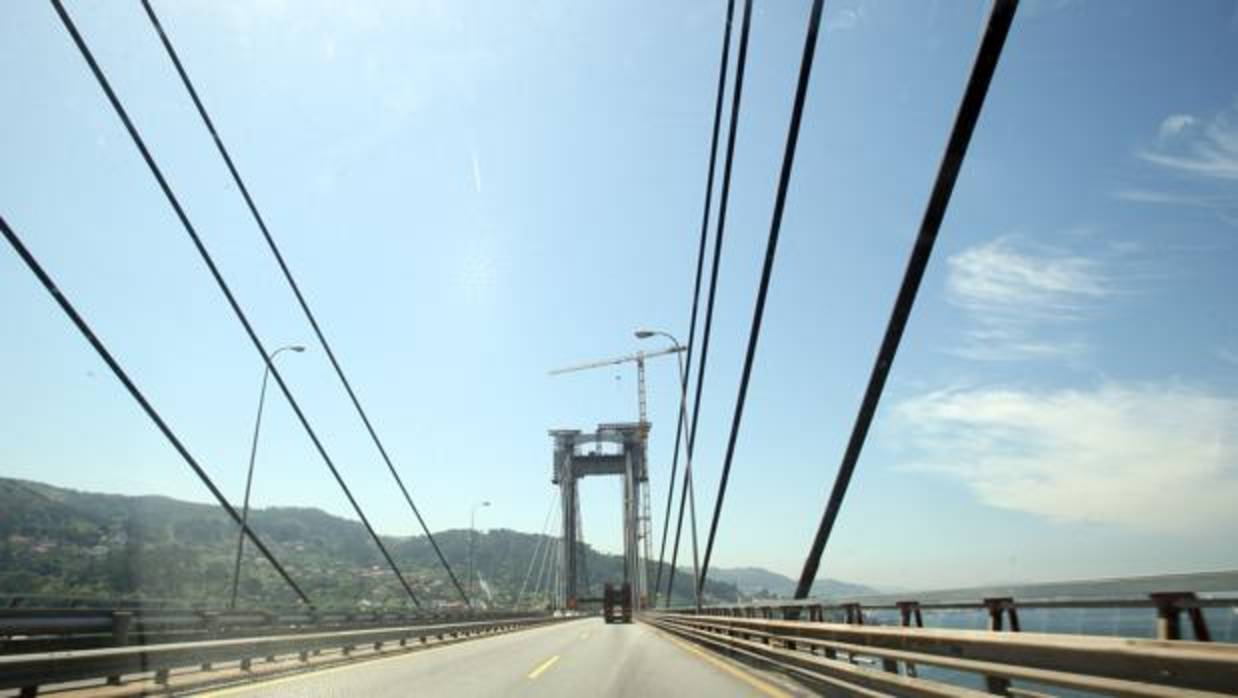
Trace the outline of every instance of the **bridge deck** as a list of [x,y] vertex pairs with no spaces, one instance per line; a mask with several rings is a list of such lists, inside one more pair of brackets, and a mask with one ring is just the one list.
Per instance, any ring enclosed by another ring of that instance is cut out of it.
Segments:
[[672,695],[678,698],[726,696],[788,696],[796,694],[789,686],[709,657],[645,624],[606,625],[599,619],[590,619],[529,630],[273,680],[209,693],[213,696],[266,697],[364,695],[368,698],[403,697],[412,694],[442,696],[592,696],[633,697]]

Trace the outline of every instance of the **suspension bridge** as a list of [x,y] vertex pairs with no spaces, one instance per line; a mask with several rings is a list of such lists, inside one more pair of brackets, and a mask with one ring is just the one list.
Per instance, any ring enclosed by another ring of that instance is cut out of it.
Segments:
[[[1058,690],[1120,696],[1231,695],[1238,690],[1238,650],[1231,626],[1238,609],[1232,575],[1195,575],[1125,580],[1104,598],[1063,598],[1050,589],[976,590],[879,598],[819,599],[808,598],[865,442],[1016,11],[1016,0],[993,0],[888,321],[838,469],[805,559],[793,600],[723,604],[704,593],[715,546],[722,535],[727,489],[764,316],[822,17],[822,0],[813,0],[807,21],[763,263],[717,494],[699,539],[692,468],[726,224],[754,2],[727,2],[688,340],[668,348],[558,371],[634,362],[640,372],[638,421],[549,426],[547,487],[556,488],[556,536],[533,553],[515,609],[481,608],[444,555],[323,331],[150,1],[140,0],[147,18],[354,411],[461,602],[453,612],[429,608],[374,528],[320,431],[315,429],[148,144],[66,6],[51,0],[57,16],[251,345],[409,602],[407,611],[366,613],[321,607],[305,580],[295,576],[219,487],[177,430],[153,403],[69,295],[25,243],[19,227],[0,217],[0,229],[12,250],[72,325],[298,601],[294,609],[202,608],[47,605],[13,600],[0,613],[0,688],[19,695],[113,696],[182,691],[251,696],[280,695],[661,695],[1041,695]],[[622,480],[623,579],[637,617],[634,624],[603,625],[596,613],[600,599],[587,569],[577,483],[588,476]],[[643,362],[661,354],[681,359],[679,407],[660,537],[656,542],[648,473],[663,463],[649,454]],[[1120,610],[1148,632],[1110,636],[1090,628],[1058,629],[1049,611]],[[677,575],[691,575],[691,594],[672,594]],[[721,129],[727,91],[731,96],[729,127],[723,145]],[[721,154],[722,176],[715,211],[713,182]],[[711,222],[714,236],[707,286],[705,270]],[[734,67],[730,53],[734,25],[739,31]],[[680,565],[681,547],[690,550],[691,565]],[[538,604],[520,603],[527,590]]]

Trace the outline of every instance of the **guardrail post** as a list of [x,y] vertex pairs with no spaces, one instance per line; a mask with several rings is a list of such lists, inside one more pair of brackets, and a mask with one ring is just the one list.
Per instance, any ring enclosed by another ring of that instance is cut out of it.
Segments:
[[1157,609],[1157,639],[1174,640],[1182,640],[1180,615],[1185,609],[1191,622],[1195,640],[1203,642],[1211,642],[1210,633],[1201,609],[1194,602],[1198,599],[1194,592],[1162,592],[1149,594]]
[[[796,606],[781,606],[782,620],[798,621],[800,614],[800,608]],[[797,645],[794,640],[790,640],[783,638],[783,646],[787,649],[793,651],[797,649]]]
[[[268,611],[264,611],[261,613],[265,625],[269,627],[274,627],[279,620],[277,615]],[[267,655],[264,660],[268,663],[272,663],[276,661],[275,655]]]
[[983,603],[989,615],[989,631],[1001,631],[1003,627],[1003,614],[1010,619],[1010,631],[1015,632],[1021,631],[1016,607],[1012,598],[1007,597],[984,598]]
[[843,612],[844,610],[845,623],[849,625],[864,625],[863,614],[860,603],[851,603],[845,603],[841,605]]
[[[849,625],[864,625],[864,618],[862,608],[860,604],[855,602],[840,604],[844,614],[844,622]],[[848,661],[855,664],[855,655],[852,653],[848,653]]]
[[911,627],[914,619],[914,627],[923,627],[923,622],[921,609],[918,601],[900,601],[896,603],[900,613],[900,622],[903,627]]
[[[914,627],[923,627],[923,621],[921,609],[918,601],[900,601],[895,603],[899,610],[901,627],[912,627],[914,620]],[[913,678],[918,676],[916,665],[911,662],[904,662],[904,666],[906,675]]]
[[129,643],[129,637],[132,626],[133,614],[128,611],[113,611],[112,618],[113,645],[119,647],[127,646]]
[[[813,604],[806,607],[808,612],[808,622],[824,622],[824,610],[822,604]],[[816,653],[816,649],[814,645],[809,645],[808,650],[809,653],[815,655]],[[798,621],[798,612],[796,618]]]
[[809,621],[814,622],[824,622],[824,608],[822,604],[814,604],[809,607]]
[[[127,646],[129,643],[129,637],[132,626],[132,613],[127,611],[116,611],[112,613],[113,645],[117,647]],[[121,676],[119,674],[107,676],[106,681],[107,685],[120,685],[121,680]]]
[[[201,614],[208,636],[213,639],[217,637],[219,633],[219,620],[218,613],[214,612],[202,612]],[[205,662],[201,664],[201,671],[209,671],[213,668],[211,662]]]
[[[1007,597],[984,598],[983,603],[989,616],[988,629],[994,632],[1000,632],[1003,628],[1003,615],[1009,616],[1010,632],[1016,632],[1020,630],[1017,612],[1012,598]],[[985,676],[986,686],[990,693],[1001,695],[1010,695],[1010,679],[996,676]]]

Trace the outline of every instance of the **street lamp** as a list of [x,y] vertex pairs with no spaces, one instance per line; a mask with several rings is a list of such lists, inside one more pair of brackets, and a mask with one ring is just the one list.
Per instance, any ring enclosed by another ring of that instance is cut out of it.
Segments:
[[300,345],[287,345],[277,349],[268,356],[261,385],[257,414],[254,427],[241,520],[241,529],[238,535],[238,542],[235,558],[230,609],[235,609],[237,600],[240,568],[244,544],[253,474],[260,427],[266,390],[271,366],[277,355],[284,351],[288,350],[300,353],[305,351],[305,347]]
[[470,515],[469,556],[469,605],[472,606],[474,594],[476,573],[475,570],[474,545],[475,529],[475,517],[477,509],[491,506],[491,501],[482,501],[473,505]]
[[[680,412],[680,425],[685,439],[689,438],[689,420],[687,412],[687,386],[682,351],[678,351],[676,355],[678,366],[681,389]],[[691,468],[690,447],[688,447],[689,456],[685,460],[685,474],[690,505],[691,525],[695,532],[695,511],[694,488],[691,475]],[[645,328],[639,328],[633,332],[637,339],[645,339],[660,336],[670,340],[676,349],[682,349],[681,345],[675,337],[667,332]],[[694,569],[697,563],[696,541],[694,537],[693,544]],[[697,606],[700,607],[700,591],[699,586],[696,590]],[[656,599],[659,589],[654,589],[654,600],[656,605]],[[668,602],[672,592],[668,589]],[[659,578],[661,570],[659,567]]]

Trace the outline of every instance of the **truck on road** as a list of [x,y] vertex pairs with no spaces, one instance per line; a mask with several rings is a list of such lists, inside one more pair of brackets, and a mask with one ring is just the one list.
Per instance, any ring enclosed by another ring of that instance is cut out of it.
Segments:
[[608,583],[604,586],[603,609],[604,621],[609,624],[617,622],[630,623],[632,619],[632,612],[631,589],[630,584],[625,582],[621,586]]

